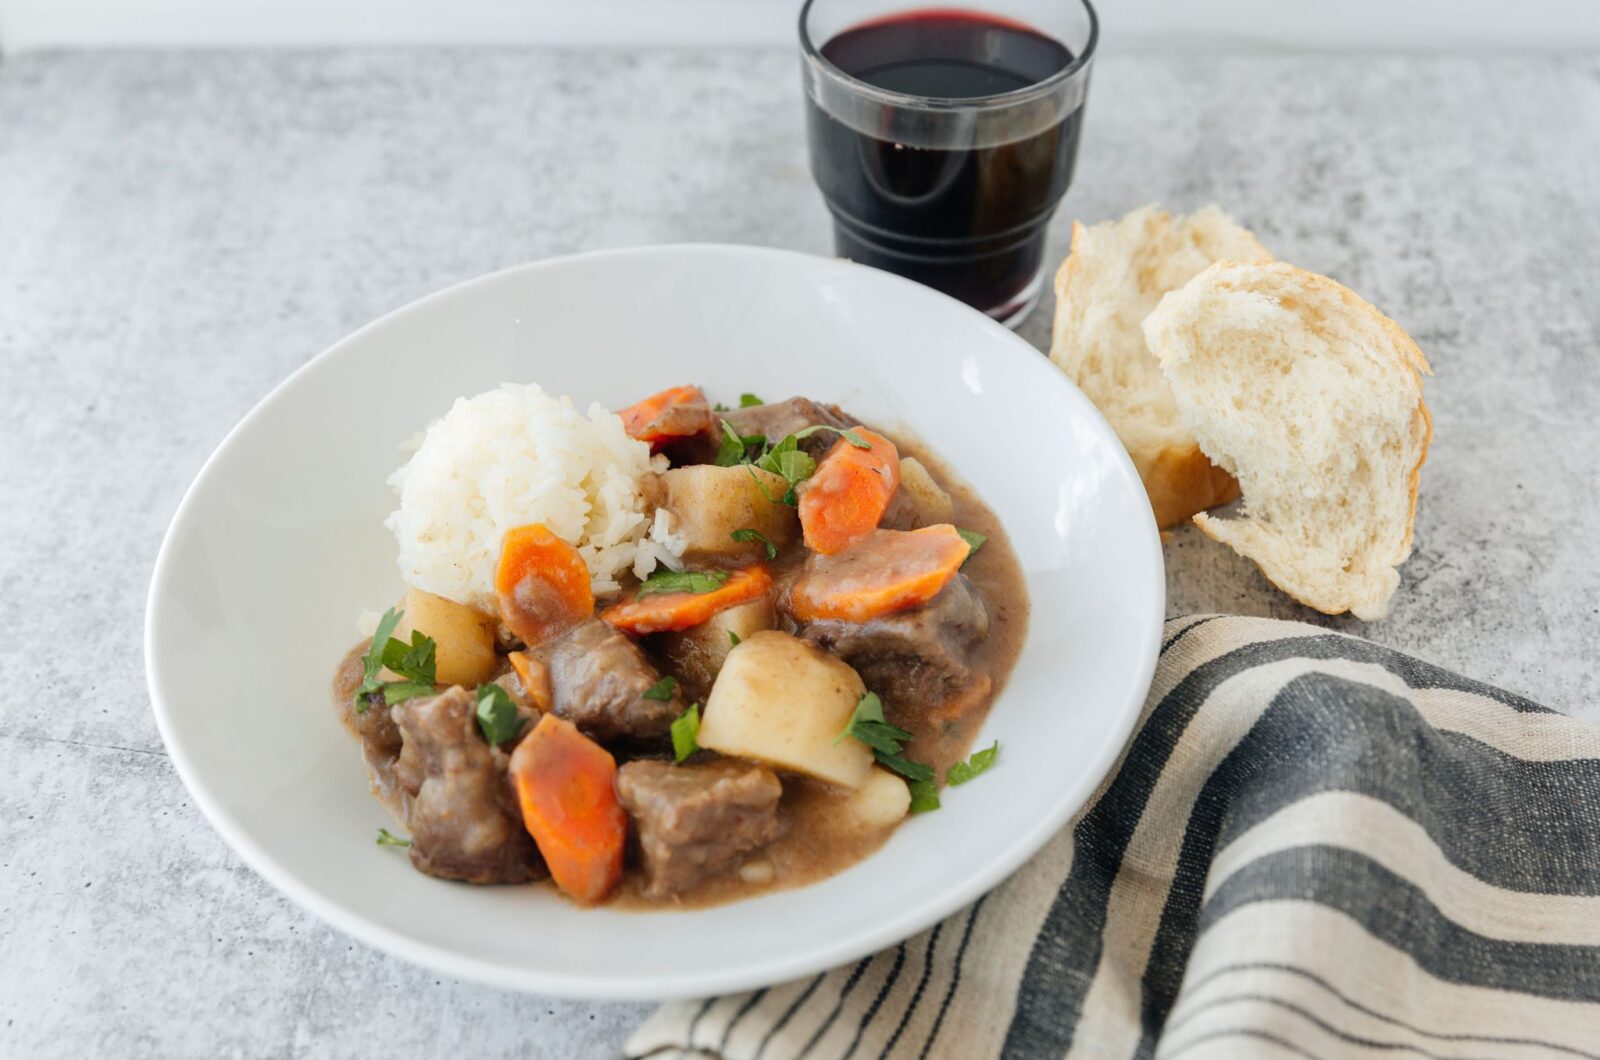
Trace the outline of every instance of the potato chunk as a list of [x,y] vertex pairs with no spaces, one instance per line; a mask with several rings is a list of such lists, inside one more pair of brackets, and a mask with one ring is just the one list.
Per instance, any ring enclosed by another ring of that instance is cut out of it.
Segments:
[[682,683],[685,701],[706,698],[737,638],[741,642],[758,632],[775,628],[777,618],[771,598],[763,597],[719,611],[706,622],[680,632],[661,634],[655,642],[656,651],[665,663],[665,669],[678,676]]
[[914,458],[903,458],[900,462],[900,491],[903,499],[915,513],[915,526],[929,526],[954,522],[954,504],[948,493],[940,487],[922,463]]
[[728,755],[747,758],[850,788],[858,788],[867,781],[874,762],[872,750],[855,739],[835,740],[848,723],[866,687],[849,665],[784,632],[756,632],[729,652],[703,709],[698,741],[700,746]]
[[908,815],[910,804],[910,790],[904,779],[883,768],[875,766],[864,783],[844,800],[843,813],[857,823],[863,831],[888,828]]
[[495,621],[475,608],[411,587],[400,604],[403,614],[394,634],[396,638],[409,642],[414,629],[436,641],[436,677],[440,684],[473,687],[488,679],[495,666]]
[[733,541],[732,532],[748,528],[758,531],[781,550],[798,538],[799,524],[796,510],[780,501],[788,487],[781,477],[749,465],[726,467],[703,464],[673,468],[660,476],[665,495],[661,505],[673,515],[672,531],[686,540],[683,562],[691,566],[711,562],[742,566],[767,559],[766,548],[759,540]]

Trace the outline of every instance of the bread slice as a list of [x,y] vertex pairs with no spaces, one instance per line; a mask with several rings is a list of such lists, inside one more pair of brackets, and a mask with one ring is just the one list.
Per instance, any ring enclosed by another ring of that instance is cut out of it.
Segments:
[[1101,410],[1127,449],[1147,490],[1158,525],[1164,529],[1181,524],[1195,513],[1238,497],[1237,482],[1205,458],[1194,436],[1182,422],[1170,389],[1146,343],[1140,325],[1164,294],[1179,287],[1217,259],[1267,259],[1273,256],[1247,231],[1235,224],[1213,205],[1183,219],[1147,205],[1118,220],[1087,226],[1074,222],[1071,251],[1055,278],[1057,301],[1051,357]]
[[1419,475],[1432,435],[1431,419],[1422,397],[1422,374],[1431,372],[1421,350],[1399,326],[1349,290],[1329,279],[1283,263],[1221,261],[1165,297],[1144,323],[1145,336],[1173,390],[1179,411],[1207,455],[1241,482],[1244,514],[1234,519],[1198,514],[1194,520],[1203,532],[1256,562],[1273,583],[1301,602],[1329,614],[1348,612],[1369,620],[1383,617],[1400,578],[1395,568],[1410,554]]

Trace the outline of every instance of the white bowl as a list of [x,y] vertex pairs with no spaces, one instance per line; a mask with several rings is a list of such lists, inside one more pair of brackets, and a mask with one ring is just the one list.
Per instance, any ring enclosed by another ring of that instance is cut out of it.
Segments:
[[[598,253],[533,264],[463,283],[381,318],[314,359],[264,399],[221,444],[180,504],[156,565],[147,611],[146,662],[156,719],[178,772],[213,825],[250,865],[298,903],[364,942],[448,974],[541,993],[592,998],[666,998],[753,988],[821,970],[897,942],[974,900],[1020,866],[1077,812],[1111,767],[1131,729],[1152,676],[1164,606],[1162,559],[1149,505],[1125,451],[1091,404],[1027,342],[954,300],[889,274],[835,260],[749,247],[671,246]],[[943,809],[908,820],[877,854],[825,882],[700,911],[578,910],[543,886],[480,888],[440,881],[415,872],[402,852],[374,845],[376,828],[392,822],[369,793],[356,744],[334,716],[328,691],[335,664],[357,638],[356,615],[398,598],[393,539],[381,523],[395,503],[384,479],[404,458],[397,447],[452,403],[505,381],[537,381],[551,391],[617,408],[668,386],[694,381],[724,401],[750,390],[775,400],[798,394],[839,403],[869,423],[908,428],[931,444],[1000,514],[1028,575],[1033,610],[1025,649],[977,742],[1002,741],[998,765],[980,780],[946,796]]]

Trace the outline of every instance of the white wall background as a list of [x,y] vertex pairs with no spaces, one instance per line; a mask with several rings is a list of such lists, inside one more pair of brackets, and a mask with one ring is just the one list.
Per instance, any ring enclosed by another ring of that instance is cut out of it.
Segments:
[[[8,51],[53,46],[299,46],[362,44],[786,45],[792,42],[799,0],[0,0],[0,48]],[[1101,0],[1099,7],[1109,49],[1148,46],[1518,50],[1600,48],[1600,0]]]

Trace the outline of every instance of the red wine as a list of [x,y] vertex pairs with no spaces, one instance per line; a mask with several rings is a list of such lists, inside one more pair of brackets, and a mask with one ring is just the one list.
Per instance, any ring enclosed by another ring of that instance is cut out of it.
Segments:
[[[964,143],[958,134],[951,146],[919,146],[845,124],[808,97],[808,126],[814,175],[835,218],[836,247],[839,255],[916,279],[1002,318],[1031,302],[1040,276],[1045,226],[1072,179],[1082,112],[1080,105],[1058,120],[1020,122],[1028,130],[1016,139],[974,136]],[[1021,23],[964,10],[928,8],[841,31],[819,48],[824,59],[860,82],[895,93],[955,100],[981,99],[1028,88],[1066,69],[1075,58],[1065,45]],[[878,115],[885,130],[893,119],[894,104],[884,104]]]

